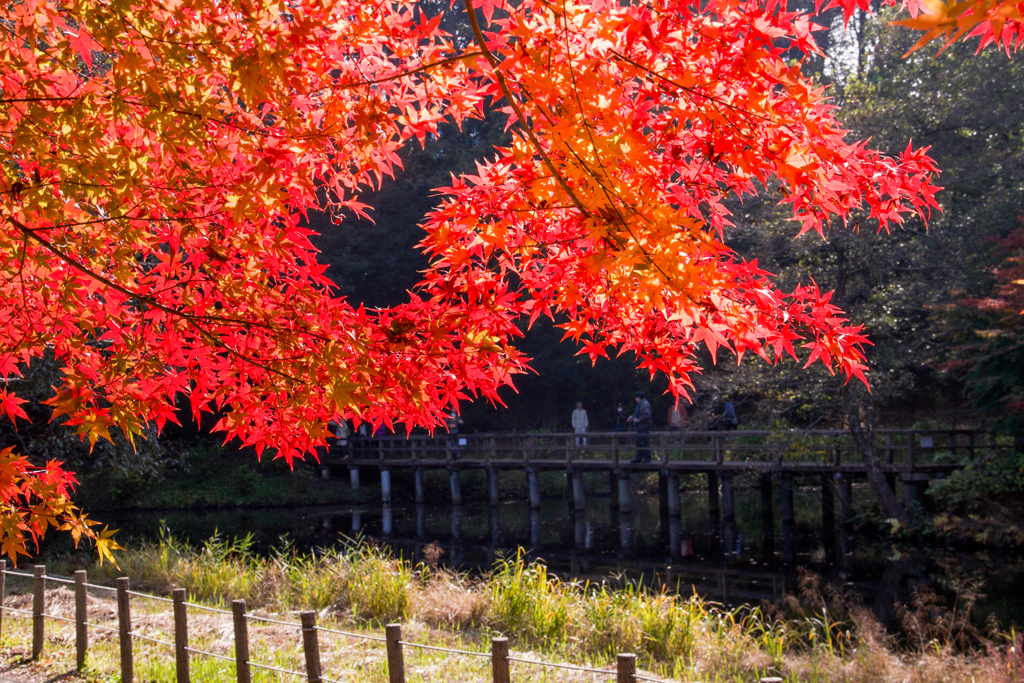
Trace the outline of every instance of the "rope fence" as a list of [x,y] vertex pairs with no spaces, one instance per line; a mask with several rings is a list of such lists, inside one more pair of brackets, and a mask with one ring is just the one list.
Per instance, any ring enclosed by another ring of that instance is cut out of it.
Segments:
[[[298,622],[280,620],[246,612],[245,600],[232,601],[230,611],[187,602],[185,589],[174,589],[171,599],[130,590],[128,577],[117,578],[115,588],[86,583],[86,571],[76,571],[72,579],[47,575],[43,565],[36,565],[32,574],[7,570],[5,560],[0,560],[0,634],[5,614],[32,619],[32,659],[38,659],[44,650],[46,620],[72,624],[75,629],[76,664],[79,670],[84,667],[90,630],[117,634],[121,683],[134,683],[134,642],[140,641],[172,649],[175,655],[176,683],[191,683],[190,660],[194,655],[234,663],[236,683],[252,683],[252,670],[256,669],[294,677],[313,683],[343,683],[324,675],[320,657],[319,634],[332,634],[365,641],[383,642],[386,647],[388,683],[406,683],[404,648],[445,653],[490,660],[493,683],[511,683],[510,663],[574,671],[605,677],[615,677],[616,683],[659,682],[665,680],[638,675],[635,670],[635,654],[619,654],[615,669],[603,669],[541,661],[511,656],[507,638],[491,638],[491,653],[456,649],[402,640],[401,624],[386,624],[384,637],[349,632],[317,626],[315,611],[302,611]],[[278,625],[299,630],[306,670],[300,671],[251,660],[250,655],[249,623]],[[230,617],[234,628],[234,657],[189,646],[188,616],[189,608]],[[133,631],[131,612],[132,598],[169,603],[173,609],[173,641]],[[117,603],[117,626],[113,627],[88,621],[87,589],[102,589],[115,592]],[[73,618],[46,612],[46,581],[70,585],[74,592],[75,612]],[[10,577],[32,579],[32,610],[4,606],[3,599],[6,593],[6,579]]]
[[583,672],[598,675],[611,675],[616,672],[606,669],[601,669],[556,663],[551,663],[537,660],[509,657],[508,661],[552,668],[557,668]]

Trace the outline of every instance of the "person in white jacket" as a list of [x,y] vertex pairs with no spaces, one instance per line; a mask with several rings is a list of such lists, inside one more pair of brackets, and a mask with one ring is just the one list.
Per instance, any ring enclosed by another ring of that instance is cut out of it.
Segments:
[[[572,426],[576,434],[585,434],[589,425],[588,415],[581,402],[577,402],[576,407],[572,414]],[[575,439],[576,446],[587,446],[587,438],[578,436]]]

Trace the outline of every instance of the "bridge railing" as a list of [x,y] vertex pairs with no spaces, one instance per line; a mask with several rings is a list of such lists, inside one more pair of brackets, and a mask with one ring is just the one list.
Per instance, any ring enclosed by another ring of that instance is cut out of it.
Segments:
[[[580,434],[570,432],[437,434],[433,435],[384,435],[373,437],[350,437],[344,447],[333,446],[325,459],[329,462],[374,463],[413,466],[469,465],[514,466],[563,466],[627,462],[633,459],[638,447],[636,433],[603,431]],[[835,466],[864,463],[850,431],[842,430],[766,430],[694,431],[653,431],[646,435],[653,462],[678,462],[714,464],[754,461],[819,464]],[[990,437],[988,445],[982,445],[980,431],[966,429],[936,430],[875,430],[873,436],[875,456],[882,465],[912,469],[933,464],[963,463],[973,458],[978,449],[994,447]]]

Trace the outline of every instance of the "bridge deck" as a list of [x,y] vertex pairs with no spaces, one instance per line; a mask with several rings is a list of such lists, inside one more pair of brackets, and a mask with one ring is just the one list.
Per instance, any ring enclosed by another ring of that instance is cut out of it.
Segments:
[[[625,432],[557,433],[506,433],[361,437],[349,438],[344,446],[334,446],[321,458],[322,465],[392,469],[625,471],[629,472],[668,471],[676,473],[743,472],[810,474],[842,473],[863,477],[869,466],[848,431],[805,431],[657,432],[649,433],[651,463],[632,463],[637,447],[635,434]],[[880,470],[887,474],[926,478],[946,476],[972,459],[982,445],[977,430],[875,430],[872,445]]]

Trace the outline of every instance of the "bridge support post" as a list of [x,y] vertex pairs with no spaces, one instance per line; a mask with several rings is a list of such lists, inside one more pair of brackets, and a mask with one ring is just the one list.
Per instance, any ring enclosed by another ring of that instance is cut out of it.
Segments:
[[708,506],[709,538],[709,545],[711,554],[716,554],[720,551],[721,533],[720,504],[719,491],[719,480],[717,472],[710,470],[707,474]]
[[454,468],[450,468],[450,485],[452,504],[457,506],[462,504],[461,481],[459,471]]
[[735,514],[733,490],[733,475],[730,471],[720,473],[721,485],[722,525],[722,535],[725,553],[730,556],[736,553],[736,535]]
[[[462,509],[459,505],[452,508],[452,535],[453,543],[457,544],[461,540],[462,532]],[[455,553],[453,548],[452,558],[454,562],[454,557]]]
[[631,504],[630,477],[629,473],[622,470],[617,470],[618,487],[618,500],[620,512],[624,514],[631,512]]
[[414,469],[414,483],[415,495],[414,502],[417,504],[423,504],[425,501],[425,472],[421,469]]
[[539,478],[539,472],[533,468],[527,468],[526,472],[528,481],[529,499],[530,508],[537,511],[541,505],[541,498]]
[[620,550],[622,554],[620,557],[628,556],[629,551],[633,545],[633,531],[631,515],[623,511],[619,516],[620,538]]
[[609,489],[609,495],[611,503],[611,508],[618,509],[619,502],[618,499],[618,475],[615,469],[609,471],[608,475]]
[[531,548],[535,549],[541,547],[541,516],[538,509],[532,509],[530,513],[530,536]]
[[660,470],[658,477],[659,511],[659,516],[663,522],[667,523],[669,503],[669,489],[668,474],[666,470]]
[[788,566],[794,563],[794,547],[795,525],[793,498],[792,474],[784,471],[780,476],[780,509],[782,521],[782,544],[783,562]]
[[491,548],[492,552],[500,545],[501,537],[500,522],[497,509],[493,507],[489,511],[488,519],[489,523],[489,529]]
[[574,510],[580,512],[584,511],[586,507],[585,500],[585,493],[583,476],[582,472],[576,471],[572,471],[571,476],[573,503]]
[[828,474],[821,474],[823,541],[827,564],[835,564],[838,558],[837,551],[835,497],[833,487],[833,477]]
[[353,492],[359,489],[360,482],[359,467],[351,467],[349,471],[350,477],[350,487]]
[[391,471],[384,469],[380,470],[382,503],[386,504],[390,504],[392,498],[391,475]]
[[670,517],[670,521],[673,520],[678,521],[681,509],[680,499],[679,478],[678,474],[669,474],[667,477],[668,488],[667,495],[668,509]]
[[498,505],[499,501],[498,478],[496,469],[492,467],[487,468],[488,492],[488,499],[489,505],[494,506]]
[[762,549],[765,560],[769,561],[773,560],[775,553],[775,531],[772,474],[762,474],[760,479],[762,506],[762,532],[763,544]]
[[416,529],[416,539],[422,539],[425,537],[425,521],[425,508],[423,504],[417,504],[415,507]]
[[669,523],[670,554],[674,558],[678,558],[681,556],[682,536],[682,531],[681,522],[678,515],[670,517]]
[[393,531],[393,513],[391,505],[389,503],[385,503],[382,508],[382,532],[384,536],[390,536]]

